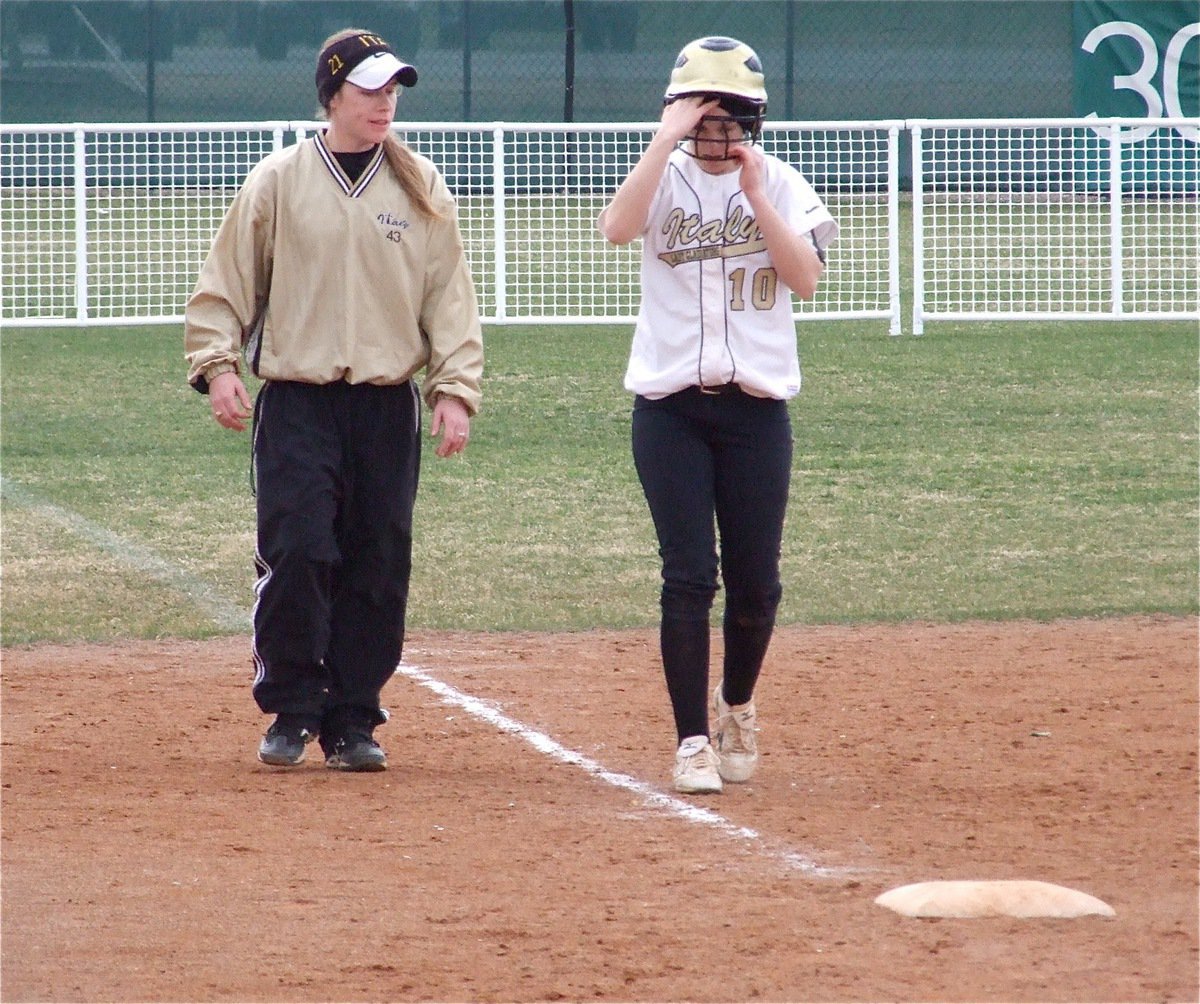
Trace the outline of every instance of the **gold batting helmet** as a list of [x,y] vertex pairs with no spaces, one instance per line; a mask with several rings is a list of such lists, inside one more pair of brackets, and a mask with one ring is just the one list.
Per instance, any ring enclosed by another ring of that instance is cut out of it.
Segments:
[[[719,100],[721,106],[742,128],[749,142],[755,142],[759,137],[767,106],[767,95],[761,60],[750,46],[736,39],[722,36],[709,36],[689,42],[679,53],[664,96],[664,106],[684,97],[697,96]],[[703,159],[725,159],[720,157],[704,157]]]
[[767,95],[761,61],[753,49],[746,44],[735,39],[721,36],[710,36],[690,42],[679,53],[666,90],[664,104],[685,96],[709,94],[734,96],[761,107],[766,111]]

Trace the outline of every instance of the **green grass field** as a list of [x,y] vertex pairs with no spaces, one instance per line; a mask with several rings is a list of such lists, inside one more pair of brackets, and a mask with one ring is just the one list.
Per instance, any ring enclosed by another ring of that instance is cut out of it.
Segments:
[[[1197,332],[1193,323],[932,324],[923,337],[889,338],[881,321],[801,323],[805,389],[791,405],[797,446],[784,560],[783,622],[1048,618],[1197,610]],[[186,387],[178,327],[9,330],[2,333],[3,643],[210,635],[246,630],[253,586],[253,502],[249,487],[249,440],[212,424],[205,400]],[[412,629],[559,630],[650,625],[657,620],[658,567],[655,542],[628,450],[629,398],[620,385],[630,334],[626,327],[489,327],[484,408],[465,458],[442,462],[427,452],[420,493],[410,623]]]

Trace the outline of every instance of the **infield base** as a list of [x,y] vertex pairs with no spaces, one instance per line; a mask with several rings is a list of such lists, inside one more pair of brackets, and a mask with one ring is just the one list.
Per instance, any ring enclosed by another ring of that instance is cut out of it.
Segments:
[[1073,918],[1089,915],[1113,917],[1116,913],[1108,904],[1083,892],[1047,882],[1026,880],[994,880],[990,881],[933,881],[900,886],[880,895],[875,902],[904,916],[914,917],[970,918],[991,916]]

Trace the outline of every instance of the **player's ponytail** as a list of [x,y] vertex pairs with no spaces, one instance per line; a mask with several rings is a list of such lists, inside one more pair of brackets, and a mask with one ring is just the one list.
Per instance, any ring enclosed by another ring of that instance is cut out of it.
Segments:
[[432,203],[417,161],[413,153],[390,132],[383,141],[383,151],[388,163],[418,214],[429,220],[437,221],[442,219],[443,215]]

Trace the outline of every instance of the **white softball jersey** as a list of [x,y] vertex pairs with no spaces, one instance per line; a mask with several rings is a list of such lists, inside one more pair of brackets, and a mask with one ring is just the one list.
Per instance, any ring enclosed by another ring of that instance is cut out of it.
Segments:
[[[735,383],[756,396],[789,399],[799,392],[801,379],[791,291],[779,281],[751,208],[740,186],[741,170],[717,175],[706,173],[692,157],[677,149],[670,157],[649,212],[642,238],[641,303],[625,378],[625,389],[649,398],[661,398],[691,386],[711,386]],[[807,235],[822,257],[838,233],[838,226],[807,180],[794,168],[773,155],[763,155],[766,196],[796,233]]]

